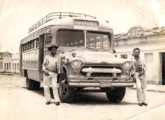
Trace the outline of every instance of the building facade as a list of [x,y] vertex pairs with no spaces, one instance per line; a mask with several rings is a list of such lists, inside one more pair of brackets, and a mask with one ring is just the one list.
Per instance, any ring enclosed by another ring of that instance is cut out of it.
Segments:
[[1,52],[0,55],[0,72],[11,72],[11,60],[12,54],[8,52]]
[[141,49],[141,57],[144,62],[145,62],[146,66],[146,78],[147,82],[153,82],[151,83],[161,84],[165,85],[165,28],[161,27],[163,28],[144,29],[141,27],[132,27],[127,33],[123,34],[116,34],[114,38],[115,38],[114,47],[116,50],[118,55],[119,55],[126,58],[128,57],[132,57],[132,53],[133,49],[137,47]]
[[19,57],[20,59],[19,53],[14,53],[16,54],[12,54],[11,68],[11,72],[15,73],[19,73],[20,68],[19,65],[20,60]]
[[16,54],[12,54],[8,52],[0,52],[0,72],[9,73],[7,72],[14,73],[19,73],[19,54],[18,53]]

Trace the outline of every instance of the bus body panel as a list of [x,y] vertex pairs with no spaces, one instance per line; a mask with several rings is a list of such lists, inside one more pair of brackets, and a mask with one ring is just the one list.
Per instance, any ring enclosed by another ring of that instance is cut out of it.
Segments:
[[41,78],[42,73],[40,71],[36,70],[27,70],[28,78],[34,80],[41,82],[42,79]]

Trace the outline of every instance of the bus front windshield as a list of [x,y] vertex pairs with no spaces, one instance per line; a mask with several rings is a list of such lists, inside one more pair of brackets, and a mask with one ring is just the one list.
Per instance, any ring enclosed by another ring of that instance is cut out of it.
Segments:
[[56,38],[57,43],[59,46],[68,47],[84,47],[85,45],[84,46],[85,40],[85,35],[86,37],[86,47],[89,48],[98,50],[100,49],[109,50],[110,46],[110,34],[108,33],[101,32],[87,31],[85,32],[81,30],[73,30],[61,29],[57,31],[57,40]]
[[99,32],[87,31],[87,35],[86,33],[87,39],[86,40],[87,48],[88,48],[97,49],[95,50],[103,49],[108,50],[110,47],[110,34],[106,33]]
[[80,30],[68,30],[60,29],[62,30],[58,30],[57,33],[57,43],[59,46],[68,47],[83,47],[84,45],[84,40],[85,42],[84,36],[84,32]]

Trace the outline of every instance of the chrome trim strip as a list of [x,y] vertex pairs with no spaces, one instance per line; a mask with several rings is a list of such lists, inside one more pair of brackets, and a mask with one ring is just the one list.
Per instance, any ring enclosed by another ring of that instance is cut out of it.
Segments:
[[88,68],[84,68],[83,67],[82,72],[91,73],[119,73],[123,72],[119,69],[115,68],[94,68],[90,67]]

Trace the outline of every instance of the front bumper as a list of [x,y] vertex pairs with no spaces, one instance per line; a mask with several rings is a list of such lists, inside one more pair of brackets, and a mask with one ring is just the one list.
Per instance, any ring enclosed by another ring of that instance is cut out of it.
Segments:
[[124,78],[118,77],[114,79],[114,77],[68,77],[69,82],[69,86],[74,87],[99,87],[103,88],[110,87],[133,87],[134,83],[132,79],[131,81],[128,77],[126,78]]

